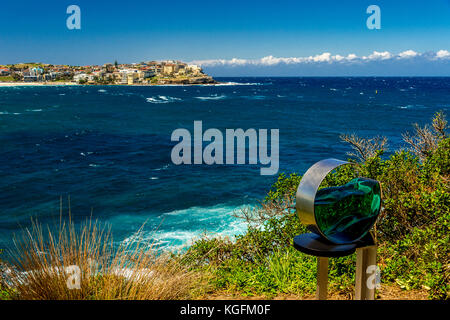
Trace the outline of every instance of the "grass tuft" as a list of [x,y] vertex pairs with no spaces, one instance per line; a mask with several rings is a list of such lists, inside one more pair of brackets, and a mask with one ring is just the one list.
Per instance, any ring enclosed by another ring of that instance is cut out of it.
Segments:
[[55,233],[49,228],[44,228],[34,220],[30,229],[25,229],[21,237],[15,240],[15,248],[11,251],[12,261],[4,266],[3,279],[4,292],[8,292],[9,298],[34,300],[39,299],[53,300],[84,299],[107,300],[118,299],[131,300],[152,299],[188,299],[198,295],[206,286],[205,272],[199,273],[191,270],[187,263],[182,264],[171,255],[158,253],[152,244],[137,241],[133,241],[114,247],[110,231],[90,219],[77,228],[70,218],[68,222],[61,223]]

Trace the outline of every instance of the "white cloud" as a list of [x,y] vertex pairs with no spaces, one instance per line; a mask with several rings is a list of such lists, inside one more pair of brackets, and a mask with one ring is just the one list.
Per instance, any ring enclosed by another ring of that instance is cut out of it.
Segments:
[[450,52],[447,50],[438,50],[440,51],[436,52],[436,58],[441,59],[445,59],[450,58]]
[[405,51],[404,51],[398,54],[398,57],[402,59],[415,57],[419,55],[418,53],[412,50],[407,50]]
[[368,56],[363,56],[362,59],[365,60],[384,60],[392,58],[393,55],[390,52],[386,51],[382,52],[374,51],[373,53]]
[[315,56],[311,59],[315,62],[329,62],[331,59],[331,54],[327,52]]
[[416,57],[420,57],[427,60],[446,59],[450,59],[450,52],[446,50],[439,50],[438,52],[430,54],[422,54],[412,50],[408,50],[395,54],[388,51],[373,51],[373,53],[367,56],[362,56],[360,57],[353,53],[351,53],[346,56],[338,55],[340,54],[333,55],[329,52],[326,52],[312,56],[300,57],[275,57],[271,55],[258,59],[242,59],[238,58],[226,59],[216,59],[191,61],[191,63],[197,64],[204,67],[223,66],[243,66],[247,65],[260,66],[272,66],[282,64],[295,64],[346,63],[355,63],[357,62],[368,63],[372,61],[385,61],[395,59],[406,59]]
[[234,58],[231,60],[231,64],[238,65],[243,65],[247,63],[247,60],[246,59],[242,59]]
[[268,56],[266,57],[262,57],[264,58],[260,59],[260,63],[263,65],[273,65],[278,64],[281,62],[287,63],[291,63],[291,60],[289,60],[294,58],[277,58],[272,56]]

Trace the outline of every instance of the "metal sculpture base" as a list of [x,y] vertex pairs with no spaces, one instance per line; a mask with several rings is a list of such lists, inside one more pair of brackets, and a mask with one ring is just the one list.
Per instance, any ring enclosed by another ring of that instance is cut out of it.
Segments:
[[376,251],[377,247],[372,235],[369,233],[359,241],[348,244],[335,244],[330,242],[324,238],[314,233],[308,233],[295,236],[293,242],[294,248],[304,253],[318,257],[317,264],[317,282],[316,299],[321,300],[327,300],[328,272],[328,258],[333,257],[342,257],[352,254],[356,251],[357,256],[355,282],[355,300],[374,300],[375,296],[375,286],[368,287],[367,282],[368,278],[367,267],[371,265],[376,265]]

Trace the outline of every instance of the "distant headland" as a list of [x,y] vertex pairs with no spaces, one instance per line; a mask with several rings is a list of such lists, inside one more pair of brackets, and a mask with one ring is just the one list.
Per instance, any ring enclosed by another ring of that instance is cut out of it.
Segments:
[[56,65],[41,63],[22,63],[7,65],[0,65],[0,85],[51,85],[64,84],[68,85],[72,84],[93,85],[164,85],[171,84],[184,85],[207,84],[217,84],[218,82],[210,76],[204,73],[201,67],[197,65],[184,63],[180,61],[169,60],[167,61],[152,61],[128,64],[108,63],[101,65],[74,66],[66,65]]

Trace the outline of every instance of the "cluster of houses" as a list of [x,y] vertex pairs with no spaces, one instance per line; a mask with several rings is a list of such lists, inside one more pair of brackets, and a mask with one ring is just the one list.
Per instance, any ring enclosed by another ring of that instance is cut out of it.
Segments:
[[185,63],[177,61],[166,61],[162,62],[152,61],[132,64],[106,64],[102,66],[89,66],[83,67],[83,70],[77,71],[73,77],[73,81],[80,83],[106,83],[125,84],[129,85],[136,84],[149,84],[156,79],[154,77],[163,78],[190,77],[196,77],[204,75],[200,66],[194,65],[189,65]]
[[31,82],[42,81],[46,81],[65,80],[69,81],[73,78],[74,72],[73,68],[68,66],[62,66],[40,65],[33,64],[31,67],[30,64],[20,64],[16,65],[12,65],[8,67],[0,67],[0,77],[8,76],[12,76],[15,81]]
[[16,81],[32,82],[35,81],[60,81],[75,82],[81,84],[124,84],[128,85],[137,84],[150,84],[163,81],[173,79],[193,78],[205,76],[200,66],[187,64],[179,61],[151,61],[147,62],[128,64],[108,63],[103,65],[83,66],[50,65],[42,64],[22,64],[9,66],[0,68],[0,76],[5,76],[12,75]]
[[11,73],[9,68],[0,68],[0,76],[7,76],[11,74],[9,73]]

